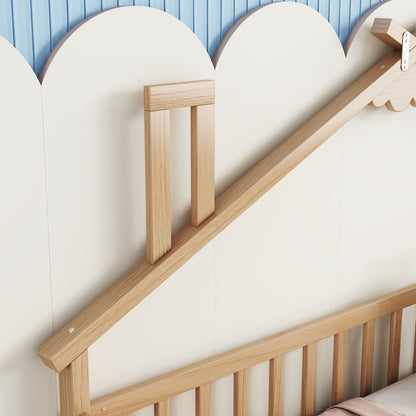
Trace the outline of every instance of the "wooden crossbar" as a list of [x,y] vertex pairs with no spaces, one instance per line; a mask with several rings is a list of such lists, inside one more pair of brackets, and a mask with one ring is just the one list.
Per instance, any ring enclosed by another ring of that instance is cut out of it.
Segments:
[[[401,77],[401,54],[397,50],[388,55],[328,105],[220,196],[215,202],[216,212],[197,227],[187,225],[172,239],[172,249],[153,265],[143,262],[123,278],[56,334],[40,348],[38,352],[44,363],[55,371],[60,372],[154,290],[263,195],[345,124],[385,90],[390,85]],[[410,51],[410,67],[416,63],[416,47]],[[387,27],[386,38],[390,36]],[[161,106],[163,112],[167,107]]]

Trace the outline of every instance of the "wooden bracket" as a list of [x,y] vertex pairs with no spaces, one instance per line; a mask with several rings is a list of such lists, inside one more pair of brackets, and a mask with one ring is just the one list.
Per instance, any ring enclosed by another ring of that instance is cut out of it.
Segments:
[[146,180],[147,247],[147,261],[152,265],[171,249],[170,176],[170,132],[169,109],[191,107],[191,224],[197,227],[215,211],[215,181],[214,166],[215,162],[214,147],[214,81],[210,80],[144,86],[145,128]]
[[[402,57],[402,70],[403,74],[390,85],[377,97],[369,104],[375,107],[381,107],[385,105],[389,110],[398,112],[403,111],[411,104],[416,107],[416,66],[410,67],[408,61],[405,66]],[[371,33],[387,45],[396,50],[402,50],[404,34],[409,33],[408,40],[408,52],[416,47],[416,36],[410,33],[398,23],[392,19],[378,18],[374,20]]]

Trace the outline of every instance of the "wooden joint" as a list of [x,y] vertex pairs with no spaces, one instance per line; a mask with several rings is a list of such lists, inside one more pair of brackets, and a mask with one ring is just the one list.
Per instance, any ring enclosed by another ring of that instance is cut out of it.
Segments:
[[[402,26],[393,19],[381,18],[376,18],[371,29],[371,33],[384,43],[396,50],[401,50],[403,41],[403,34],[408,31]],[[416,45],[416,35],[410,35],[410,49],[413,49]]]

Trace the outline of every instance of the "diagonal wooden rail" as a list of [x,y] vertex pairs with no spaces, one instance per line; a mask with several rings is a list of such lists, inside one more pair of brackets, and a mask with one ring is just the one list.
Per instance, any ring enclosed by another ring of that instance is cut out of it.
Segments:
[[[92,344],[193,256],[294,168],[352,118],[402,76],[401,65],[401,52],[393,51],[347,89],[221,195],[215,202],[216,212],[196,227],[188,225],[173,237],[171,250],[154,264],[143,262],[123,278],[56,334],[39,349],[38,353],[46,365],[58,372],[63,370],[85,351]],[[396,25],[387,24],[377,26],[376,36],[392,46],[401,45],[401,36],[405,29],[398,29]],[[413,47],[410,52],[410,67],[416,63],[416,48],[412,38]]]

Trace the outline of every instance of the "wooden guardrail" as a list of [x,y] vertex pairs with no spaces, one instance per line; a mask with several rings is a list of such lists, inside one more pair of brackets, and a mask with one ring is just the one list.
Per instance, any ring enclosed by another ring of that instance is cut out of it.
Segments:
[[[193,389],[201,389],[196,392],[197,397],[203,395],[203,402],[208,404],[209,384],[221,378],[234,374],[234,401],[235,415],[245,415],[247,406],[247,369],[262,362],[270,361],[269,392],[269,416],[281,415],[281,400],[277,400],[281,395],[282,381],[282,355],[303,347],[302,408],[302,416],[312,416],[314,411],[315,361],[316,343],[334,335],[333,384],[332,403],[336,404],[343,401],[344,391],[346,332],[361,325],[374,327],[375,320],[387,315],[391,315],[387,382],[390,384],[398,380],[398,374],[400,355],[401,325],[402,309],[416,303],[416,284],[412,286],[310,322],[200,362],[96,399],[91,401],[91,416],[115,416],[124,415],[156,403],[165,403],[172,397]],[[363,339],[362,371],[361,386],[362,395],[371,393],[372,371],[374,350],[374,331],[370,331]],[[206,410],[197,412],[197,416],[210,416]]]
[[[407,83],[415,81],[403,75],[401,62],[402,56],[399,51],[393,51],[347,89],[220,196],[214,203],[213,158],[213,81],[205,81],[148,87],[145,91],[146,143],[146,172],[148,259],[129,273],[44,344],[38,352],[44,363],[60,374],[61,410],[62,416],[91,415],[88,382],[88,347],[92,344],[171,275],[318,147],[367,105],[389,103],[389,93],[393,98],[407,96]],[[171,239],[170,232],[168,153],[169,143],[168,110],[182,106],[191,106],[192,132],[192,222]],[[250,352],[247,366],[233,368],[233,355],[228,356],[223,368],[235,373],[237,403],[244,407],[247,374],[243,370],[259,360],[270,360],[273,377],[272,389],[277,394],[276,388],[280,375],[279,355],[283,354],[286,338],[280,334],[274,341],[262,341],[262,347],[248,347]],[[313,402],[312,387],[312,375],[314,371],[314,339],[306,337],[304,355],[304,382],[308,387],[303,393],[305,408],[304,414],[309,414]],[[392,20],[376,19],[373,34],[394,48],[401,46],[404,29]],[[212,377],[204,372],[198,373],[198,409],[206,409],[207,384]],[[336,362],[341,362],[345,354],[345,329],[343,325],[335,338]],[[365,354],[370,355],[374,336],[372,318],[364,326]],[[343,389],[343,366],[335,368],[334,397],[338,400]],[[362,376],[362,392],[370,389],[371,360],[365,360],[366,364]],[[416,61],[416,37],[410,35],[409,68],[414,68]],[[157,398],[156,415],[168,415],[168,404]],[[393,315],[392,338],[397,339],[401,315]],[[136,396],[144,387],[133,387],[130,399],[135,407],[139,402]],[[396,364],[389,365],[389,381],[397,377]],[[397,357],[397,343],[391,345],[390,357]],[[269,405],[272,410],[278,408],[274,398]],[[95,414],[98,401],[94,401],[93,407]],[[236,412],[244,415],[244,410]],[[325,332],[325,327],[318,327]]]

